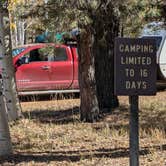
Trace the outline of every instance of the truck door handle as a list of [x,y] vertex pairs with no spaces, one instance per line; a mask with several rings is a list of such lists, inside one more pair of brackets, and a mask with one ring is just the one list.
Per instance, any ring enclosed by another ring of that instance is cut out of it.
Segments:
[[42,66],[43,71],[44,70],[46,70],[50,69],[50,66]]

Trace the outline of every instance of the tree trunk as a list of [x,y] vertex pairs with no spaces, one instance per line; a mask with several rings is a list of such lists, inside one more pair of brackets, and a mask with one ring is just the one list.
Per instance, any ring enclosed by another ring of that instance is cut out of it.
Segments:
[[82,32],[79,37],[78,45],[79,57],[79,77],[80,97],[81,101],[80,108],[80,117],[82,121],[89,122],[93,122],[97,120],[99,116],[99,111],[98,102],[96,94],[96,86],[95,75],[94,56],[92,50],[92,44],[93,46],[92,39],[92,34],[89,27],[87,25]]
[[0,156],[7,155],[11,154],[12,152],[12,148],[10,136],[9,128],[8,124],[7,119],[5,108],[4,96],[1,94],[3,94],[2,91],[2,81],[0,81]]
[[17,26],[16,24],[17,28],[17,35],[18,41],[18,45],[23,45],[25,40],[24,37],[25,32],[24,28],[25,30],[24,25],[24,21],[20,20],[17,20]]
[[3,87],[4,91],[5,99],[7,108],[7,112],[9,120],[14,120],[18,119],[21,115],[21,109],[19,101],[18,96],[16,89],[15,82],[14,69],[12,59],[11,47],[10,30],[9,26],[5,29],[3,21],[4,13],[0,12],[0,27],[1,27],[0,31],[1,43],[0,48],[2,57],[1,60],[2,66],[1,64],[2,70]]
[[119,28],[119,21],[118,17],[114,14],[113,7],[110,2],[104,9],[102,8],[96,13],[95,14],[94,21],[95,19],[93,26],[95,33],[93,50],[95,58],[96,79],[97,87],[97,94],[99,105],[100,110],[103,111],[110,111],[111,109],[119,106],[118,98],[114,94],[114,38],[118,36]]
[[[6,111],[5,103],[3,94],[2,89],[2,78],[0,81],[0,156],[7,155],[9,155],[12,151],[12,149],[10,137],[9,128],[7,120]],[[2,59],[4,54],[3,50],[1,48],[3,47],[3,43],[2,32],[3,27],[1,23],[2,23],[3,11],[2,7],[1,9],[1,3],[0,6],[0,28],[1,26],[0,31],[0,59]],[[0,62],[2,62],[1,60]]]
[[11,37],[12,47],[17,47],[17,46],[25,44],[26,39],[25,38],[25,20],[17,18],[16,16],[15,18],[14,12],[11,11],[9,14],[10,22],[16,26],[12,27],[11,32]]
[[16,26],[12,26],[11,31],[10,30],[11,37],[12,47],[14,48],[18,45],[17,34],[17,27],[16,29],[17,21],[16,22],[15,17],[13,13],[9,13],[9,19],[12,24]]

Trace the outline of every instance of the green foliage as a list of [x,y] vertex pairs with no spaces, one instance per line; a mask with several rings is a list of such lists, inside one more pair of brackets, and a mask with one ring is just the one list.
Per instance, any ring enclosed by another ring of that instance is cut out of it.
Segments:
[[[28,1],[22,1],[13,7],[13,13],[16,18],[14,19],[19,19],[21,18],[27,20],[27,24],[32,24],[28,28],[29,30],[32,29],[36,30],[42,27],[43,31],[47,30],[50,32],[60,32],[69,31],[73,28],[78,26],[78,22],[83,25],[90,24],[98,18],[93,16],[99,14],[100,10],[105,10],[106,6],[111,2],[107,0],[103,1],[99,0],[93,0],[89,1],[81,0],[51,0],[43,1],[45,0],[38,1],[34,1],[30,0]],[[152,1],[148,0],[127,0],[123,3],[119,0],[117,1],[111,1],[114,6],[114,12],[120,16],[121,22],[121,27],[125,36],[137,36],[141,28],[147,23],[153,21],[161,21],[163,16],[165,15],[163,11],[161,16],[161,9],[164,5],[161,1],[153,0]],[[0,2],[4,2],[4,0]]]
[[121,12],[121,23],[124,29],[124,35],[129,36],[136,36],[140,33],[139,32],[143,27],[143,26],[149,22],[156,21],[162,21],[161,8],[161,1],[153,0],[152,1],[146,0],[136,0],[132,1],[128,0],[127,3],[122,4],[119,9]]

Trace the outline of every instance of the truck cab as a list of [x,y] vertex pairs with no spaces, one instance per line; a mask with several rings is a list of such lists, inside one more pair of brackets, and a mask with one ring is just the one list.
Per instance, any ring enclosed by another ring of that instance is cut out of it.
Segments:
[[59,44],[47,43],[34,43],[36,44],[25,45],[21,47],[14,49],[13,53],[13,62],[15,69],[16,82],[19,95],[38,94],[47,94],[59,92],[57,93],[65,92],[63,93],[71,92],[75,92],[79,91],[78,80],[78,57],[77,50],[76,46],[72,46],[63,44],[57,45]]

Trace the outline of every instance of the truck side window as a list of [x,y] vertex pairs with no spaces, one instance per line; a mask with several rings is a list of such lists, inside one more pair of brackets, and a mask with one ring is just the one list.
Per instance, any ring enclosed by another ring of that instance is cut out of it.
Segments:
[[65,48],[52,46],[49,46],[45,47],[38,49],[38,51],[40,55],[41,61],[66,61],[68,57],[67,58],[67,53]]
[[67,54],[66,49],[61,47],[47,46],[48,47],[44,47],[37,49],[32,50],[23,56],[29,57],[29,63],[32,62],[48,61],[66,61],[68,58]]
[[39,61],[41,61],[40,55],[38,51],[38,49],[33,49],[35,50],[30,51],[30,53],[29,57],[30,55],[29,60],[30,62]]
[[48,60],[46,55],[45,57],[42,53],[41,55],[40,49],[35,49],[33,50],[32,50],[24,55],[23,54],[22,59],[27,59],[28,57],[28,62],[31,63],[29,62],[34,62],[47,61]]
[[67,59],[67,55],[66,50],[67,49],[58,47],[55,49],[54,56],[54,61],[66,61]]

